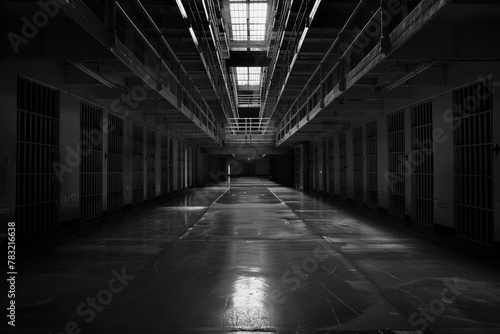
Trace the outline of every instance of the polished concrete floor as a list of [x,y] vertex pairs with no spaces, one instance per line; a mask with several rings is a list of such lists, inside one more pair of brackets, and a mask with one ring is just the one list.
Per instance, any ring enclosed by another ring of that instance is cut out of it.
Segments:
[[278,185],[266,178],[232,178],[232,183],[189,190],[174,197],[122,212],[59,234],[36,246],[36,251],[19,263],[17,325],[15,333],[95,333],[246,332],[420,333],[500,333],[500,259],[497,253],[367,209]]

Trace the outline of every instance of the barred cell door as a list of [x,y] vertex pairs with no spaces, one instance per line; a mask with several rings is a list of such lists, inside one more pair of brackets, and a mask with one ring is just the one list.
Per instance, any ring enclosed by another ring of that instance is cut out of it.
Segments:
[[434,187],[433,148],[434,150],[433,135],[432,100],[424,103],[411,107],[411,142],[412,150],[409,161],[412,167],[411,188],[412,192],[412,207],[411,211],[412,217],[412,221],[425,225],[433,225],[434,205],[433,197]]
[[183,149],[184,145],[185,144],[179,141],[177,143],[177,173],[178,178],[177,180],[178,184],[177,188],[178,190],[182,190],[183,189],[184,171],[183,165],[184,158]]
[[191,147],[190,150],[190,171],[191,169],[189,184],[190,187],[195,187],[196,185],[196,172],[197,160],[196,147]]
[[388,157],[389,161],[388,180],[389,208],[389,213],[395,216],[401,217],[405,217],[405,190],[406,182],[405,163],[406,159],[405,146],[405,117],[404,110],[403,110],[387,115],[388,141]]
[[304,155],[305,145],[302,144],[300,145],[295,146],[294,151],[294,172],[295,188],[298,189],[304,189],[305,184]]
[[123,137],[124,125],[123,120],[113,115],[108,115],[108,145],[107,160],[108,166],[107,170],[108,174],[107,205],[107,209],[108,213],[116,212],[122,209],[123,205]]
[[326,139],[322,141],[322,154],[321,158],[322,164],[321,172],[322,186],[322,191],[326,193],[328,193],[328,146],[327,148],[328,140]]
[[360,126],[353,129],[353,163],[354,197],[356,204],[364,204],[364,189],[363,184],[364,164],[363,141],[363,128],[364,127]]
[[194,187],[195,185],[195,177],[197,162],[197,158],[196,149],[191,147],[190,150],[190,160],[189,158],[190,163],[190,167],[189,184],[190,187]]
[[80,221],[87,221],[102,216],[102,170],[103,166],[102,155],[102,130],[100,126],[102,119],[103,109],[81,102],[80,107],[80,132],[81,154],[80,183]]
[[377,122],[376,120],[370,122],[366,124],[366,143],[367,175],[367,207],[374,209],[378,209],[378,161]]
[[328,165],[329,187],[329,189],[330,195],[334,195],[335,191],[335,180],[334,169],[335,165],[334,150],[334,145],[335,141],[333,136],[328,139],[328,161],[329,159]]
[[493,141],[494,134],[493,121],[493,95],[491,80],[484,80],[454,91],[453,95],[455,139],[455,223],[456,233],[462,237],[483,244],[492,245],[494,236],[494,174],[493,170],[495,153]]
[[146,139],[146,164],[147,196],[147,201],[153,201],[156,197],[156,164],[155,166],[156,158],[156,133],[154,130],[148,129]]
[[144,160],[143,127],[137,124],[133,124],[132,135],[133,133],[133,167],[132,192],[132,196],[133,200],[132,203],[134,206],[142,204],[144,200]]
[[[58,180],[62,181],[66,174],[74,171],[72,166],[61,165],[58,161],[58,131],[59,109],[59,92],[18,76],[17,83],[17,159],[16,182],[16,207],[17,237],[25,238],[49,231],[57,227],[58,220],[57,216]],[[62,164],[67,164],[63,159]]]
[[169,137],[165,135],[162,135],[161,140],[161,195],[164,197],[168,195],[169,191]]
[[178,141],[175,139],[171,138],[170,141],[170,162],[169,166],[170,170],[170,190],[174,192],[178,190],[178,182],[179,178],[178,167],[178,153],[177,149],[178,145]]
[[190,171],[189,162],[189,146],[186,144],[184,147],[184,167],[185,171],[184,176],[184,188],[188,188],[189,186],[189,169]]
[[188,146],[187,149],[187,167],[188,171],[187,176],[187,186],[188,188],[192,186],[192,168],[193,162],[192,151],[192,147]]
[[320,160],[319,156],[320,152],[319,148],[320,144],[319,141],[317,141],[313,143],[314,147],[314,189],[318,191],[321,191],[320,186],[320,178],[319,174],[320,166]]
[[308,186],[309,184],[309,189],[315,189],[315,161],[316,163],[315,157],[315,153],[314,142],[310,142],[308,146],[308,152],[309,162],[308,171],[309,181]]
[[347,177],[347,150],[346,133],[344,132],[339,134],[339,153],[340,183],[340,197],[345,200],[347,199],[347,190],[348,186]]

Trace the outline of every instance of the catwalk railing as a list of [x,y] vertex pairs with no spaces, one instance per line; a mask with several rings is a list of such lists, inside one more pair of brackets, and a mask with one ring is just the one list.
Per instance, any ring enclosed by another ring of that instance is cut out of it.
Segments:
[[[190,26],[189,29],[208,75],[215,94],[219,100],[224,114],[227,118],[234,117],[238,117],[234,87],[234,83],[226,65],[226,59],[230,58],[229,41],[226,25],[221,14],[221,8],[219,2],[207,1],[203,1],[201,7],[196,0],[184,0],[188,7],[186,20]],[[182,0],[177,1],[182,5]],[[205,15],[200,14],[204,12]]]
[[277,128],[276,146],[280,145],[317,115],[322,110],[356,82],[368,71],[384,60],[391,51],[398,47],[411,37],[410,31],[416,32],[415,26],[421,27],[432,18],[437,11],[449,3],[449,0],[412,0],[404,1],[402,6],[388,8],[389,0],[381,0],[381,5],[369,18],[352,40],[346,40],[347,29],[351,29],[354,22],[359,22],[361,14],[365,12],[365,0],[359,2],[318,66],[310,77],[297,97],[287,108],[286,112]]
[[[69,0],[60,4],[61,9],[105,46],[135,74],[147,85],[168,101],[218,144],[222,146],[223,136],[223,130],[212,111],[192,79],[168,43],[158,27],[139,0],[134,1],[135,7],[132,15],[128,15],[118,1],[104,3],[104,8],[94,5],[93,1]],[[131,16],[138,22],[142,18],[140,27],[134,21]]]
[[266,126],[270,123],[270,119],[266,118],[229,118],[228,121],[229,121],[225,129],[229,129],[232,133],[236,134],[255,135],[260,134],[262,135],[272,133],[272,128],[267,130]]

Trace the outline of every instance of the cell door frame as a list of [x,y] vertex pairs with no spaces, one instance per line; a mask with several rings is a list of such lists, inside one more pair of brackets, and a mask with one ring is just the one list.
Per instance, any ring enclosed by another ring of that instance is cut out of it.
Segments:
[[[104,198],[107,197],[106,187],[104,183],[107,178],[105,178],[104,143],[103,141],[104,133],[101,127],[104,114],[104,108],[82,100],[80,102],[80,142],[83,144],[81,148],[82,152],[82,156],[79,180],[80,178],[80,222],[91,220],[102,216]],[[84,119],[88,121],[93,128],[85,128],[83,124]],[[94,131],[97,131],[99,140],[94,141]],[[90,130],[91,133],[84,134],[84,130]]]
[[409,141],[410,133],[407,131],[409,122],[409,117],[407,117],[407,108],[403,108],[388,114],[386,118],[387,126],[387,138],[388,178],[388,208],[389,214],[402,218],[406,218],[406,210],[408,209],[409,191],[406,169],[407,146]]
[[360,205],[365,205],[365,187],[364,183],[365,171],[364,173],[365,165],[365,158],[364,135],[365,128],[364,124],[360,124],[362,125],[357,126],[352,129],[352,155],[353,161],[352,165],[353,177],[353,195],[354,202]]
[[[65,163],[62,155],[60,139],[61,126],[60,117],[60,92],[44,84],[19,74],[16,79],[16,114],[15,118],[16,130],[16,153],[17,157],[15,173],[15,218],[18,225],[17,235],[20,239],[30,237],[55,230],[60,222],[62,209],[61,199],[61,185]],[[38,127],[38,132],[28,131],[29,125]]]
[[424,101],[410,106],[410,132],[411,136],[410,145],[411,179],[410,177],[411,197],[411,220],[416,223],[426,226],[434,226],[434,192],[434,154],[435,144],[433,140],[433,132],[434,128],[433,115],[433,99]]
[[324,193],[329,193],[329,165],[328,144],[328,138],[323,138],[322,141],[322,184],[323,182],[322,188]]
[[179,180],[178,166],[179,162],[178,161],[178,148],[179,142],[174,138],[172,138],[172,164],[171,162],[172,170],[172,174],[171,172],[172,178],[172,191],[175,192],[179,190],[179,185],[178,178]]
[[294,148],[294,184],[295,189],[303,189],[303,170],[302,155],[303,146],[301,145],[295,145]]
[[[496,151],[496,152],[493,158],[494,189],[494,217],[497,217],[494,220],[494,244],[499,247],[500,241],[500,151]],[[493,128],[496,129],[500,128],[500,112],[497,110],[500,106],[500,88],[495,89],[495,85],[493,83]],[[500,149],[500,131],[493,131],[493,144],[495,150]],[[495,79],[498,81],[498,78]]]
[[[500,136],[495,129],[500,123],[500,118],[495,110],[498,105],[500,99],[494,88],[492,78],[491,77],[476,81],[453,90],[454,137],[455,179],[454,185],[455,211],[454,223],[456,234],[463,238],[482,244],[492,246],[500,241],[500,224],[498,217],[500,217],[500,152],[495,152],[496,144],[500,150]],[[485,196],[485,191],[490,187],[491,203]],[[477,88],[482,85],[488,90],[482,91]],[[489,218],[491,212],[491,227],[488,226]],[[480,179],[491,178],[490,183]],[[491,127],[487,130],[484,125],[488,123]],[[487,164],[491,153],[491,165]],[[489,136],[492,142],[488,142],[487,137],[482,136]],[[477,112],[477,108],[486,108]],[[491,101],[484,98],[491,97]],[[487,236],[490,231],[492,236]],[[465,103],[461,105],[460,100]],[[469,218],[460,219],[465,216]]]
[[378,177],[379,173],[378,162],[379,157],[378,152],[379,133],[378,128],[378,118],[365,123],[365,136],[364,140],[365,150],[365,166],[364,171],[366,204],[368,208],[377,209],[379,201],[378,194],[379,193],[378,186]]
[[338,158],[339,164],[339,195],[341,199],[346,200],[348,199],[348,177],[347,167],[348,161],[347,157],[348,153],[347,146],[347,133],[348,132],[344,131],[338,134],[339,156],[339,160]]
[[[123,191],[124,181],[123,177],[124,169],[124,139],[125,121],[120,117],[104,110],[107,116],[107,123],[103,126],[107,127],[106,135],[104,137],[104,143],[103,147],[104,161],[103,169],[105,169],[105,173],[103,179],[105,179],[105,183],[103,185],[106,189],[104,198],[106,198],[106,212],[110,213],[119,211],[123,209],[124,197]],[[121,199],[117,200],[113,197],[121,197]],[[114,190],[115,187],[120,189]],[[120,168],[115,168],[119,165]]]
[[[146,175],[145,171],[146,167],[145,154],[145,149],[146,145],[145,141],[145,129],[143,125],[136,123],[132,123],[132,161],[133,165],[132,176],[132,204],[135,206],[143,204],[146,197]],[[140,179],[140,183],[141,187],[137,184]],[[136,139],[136,134],[140,135]]]
[[335,175],[336,171],[335,166],[336,161],[335,156],[335,145],[336,141],[335,139],[335,135],[333,135],[328,138],[328,183],[329,181],[328,188],[330,196],[334,196],[335,194]]
[[158,144],[156,136],[157,132],[153,129],[147,127],[145,133],[145,149],[144,153],[145,159],[145,186],[146,190],[145,195],[145,201],[153,201],[156,197],[156,161],[158,158],[156,154],[156,149]]

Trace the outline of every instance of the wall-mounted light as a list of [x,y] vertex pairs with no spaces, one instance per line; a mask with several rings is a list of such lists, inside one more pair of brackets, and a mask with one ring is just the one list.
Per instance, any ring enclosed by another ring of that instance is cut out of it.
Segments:
[[[213,31],[212,25],[210,23],[209,25],[209,29],[212,39],[213,42],[215,47],[217,48],[217,40],[215,39],[215,35]],[[217,54],[218,56],[218,51]]]
[[203,53],[200,53],[200,59],[201,59],[203,64],[205,68],[207,68],[207,64]]
[[321,0],[316,0],[314,5],[309,16],[309,19],[311,23],[313,19],[321,2]]
[[198,40],[192,27],[192,26],[189,27],[189,31],[191,35],[191,36],[196,47],[198,48],[199,45]]
[[293,67],[298,56],[298,52],[297,51],[294,55],[290,64],[290,68],[289,71],[291,71]]
[[205,1],[207,0],[202,0],[202,2],[205,14],[206,14],[207,21],[211,22],[210,21],[209,15]]
[[307,26],[306,26],[303,31],[300,39],[297,46],[297,52],[300,52],[300,50],[302,46],[308,31],[309,27]]
[[411,70],[401,75],[395,79],[379,89],[382,91],[386,92],[392,90],[411,79],[412,78],[434,65],[434,62],[430,61],[426,61],[418,65]]
[[66,61],[82,71],[98,81],[99,82],[107,87],[112,89],[116,88],[116,84],[110,81],[109,79],[105,78],[99,73],[84,63],[79,60],[68,60]]

